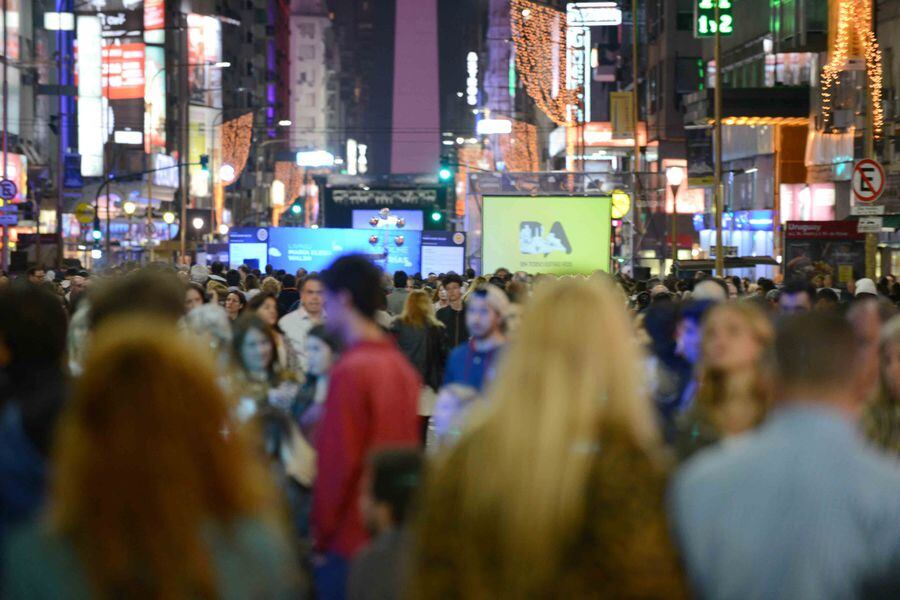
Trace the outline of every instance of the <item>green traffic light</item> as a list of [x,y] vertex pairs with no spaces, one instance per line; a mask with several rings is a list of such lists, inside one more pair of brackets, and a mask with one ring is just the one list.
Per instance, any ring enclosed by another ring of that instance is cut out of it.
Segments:
[[295,215],[299,215],[302,211],[302,206],[298,204],[293,204],[291,207],[291,212]]
[[452,171],[448,167],[443,167],[438,171],[438,176],[441,181],[447,181],[451,179],[453,175]]
[[441,220],[442,216],[440,212],[439,211],[436,211],[432,212],[431,217],[432,221],[437,222]]

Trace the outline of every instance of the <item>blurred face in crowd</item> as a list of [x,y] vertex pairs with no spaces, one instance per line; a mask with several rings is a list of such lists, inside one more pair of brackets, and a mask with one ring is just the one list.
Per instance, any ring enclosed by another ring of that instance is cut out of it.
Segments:
[[805,312],[811,310],[812,306],[809,295],[805,292],[799,292],[794,294],[782,293],[779,300],[779,304],[781,312],[787,314]]
[[686,319],[680,320],[677,331],[677,345],[676,352],[691,363],[696,364],[699,360],[701,351],[702,333],[701,325],[693,319]]
[[43,269],[39,269],[32,274],[28,275],[28,279],[30,283],[37,284],[45,280],[46,273]]
[[241,347],[242,359],[244,364],[248,371],[255,372],[261,372],[267,370],[273,358],[274,353],[274,349],[270,340],[261,330],[253,328],[248,331]]
[[888,392],[893,399],[900,399],[900,343],[893,342],[886,345],[883,349],[881,359],[882,377]]
[[258,316],[266,323],[273,326],[277,323],[278,318],[277,305],[275,299],[270,297],[265,300],[259,307],[257,311]]
[[236,293],[229,293],[226,298],[224,307],[230,319],[234,320],[238,315],[243,306],[239,297]]
[[313,280],[306,282],[301,291],[301,302],[305,310],[311,315],[320,315],[323,309],[324,293],[324,288],[321,281]]
[[411,278],[407,280],[406,287],[405,289],[408,291],[412,291],[415,290],[415,281]]
[[738,296],[738,292],[737,288],[733,282],[727,280],[726,284],[728,291],[728,297],[731,299],[736,299]]
[[193,288],[188,288],[185,299],[185,311],[189,312],[197,307],[202,306],[203,302],[203,299],[199,291]]
[[448,301],[452,303],[458,302],[462,296],[461,287],[458,283],[454,282],[449,282],[445,287],[446,292]]
[[71,280],[71,288],[70,288],[72,296],[76,296],[84,292],[88,285],[89,280],[84,277],[76,275]]
[[331,348],[323,341],[319,338],[311,335],[307,337],[305,347],[307,356],[309,373],[318,377],[326,374],[329,372],[333,362],[333,354]]
[[752,367],[760,358],[763,348],[750,326],[739,313],[729,310],[717,310],[711,314],[706,324],[706,335],[702,342],[702,350],[704,362],[709,368],[721,372],[735,372]]
[[476,339],[483,339],[487,338],[495,332],[500,330],[501,322],[500,316],[490,307],[486,298],[479,297],[478,295],[473,295],[468,302],[466,313],[466,323],[471,336]]
[[446,289],[442,286],[441,286],[438,291],[438,297],[441,302],[447,302],[448,300],[448,294]]

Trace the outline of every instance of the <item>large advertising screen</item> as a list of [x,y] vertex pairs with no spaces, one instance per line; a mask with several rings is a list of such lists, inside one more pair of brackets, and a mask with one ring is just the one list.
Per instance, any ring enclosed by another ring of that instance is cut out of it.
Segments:
[[422,274],[427,275],[433,273],[437,275],[451,273],[463,274],[465,270],[465,253],[466,237],[464,233],[460,232],[434,231],[427,231],[422,233]]
[[858,225],[856,220],[848,221],[787,221],[784,232],[785,238],[784,266],[786,279],[797,277],[808,279],[818,275],[826,276],[831,274],[834,284],[844,287],[849,281],[862,277],[865,272],[865,234],[860,234],[857,229]]
[[351,253],[363,254],[369,257],[380,267],[388,272],[401,270],[411,274],[420,272],[421,232],[409,231],[404,232],[390,231],[377,232],[351,229],[320,229],[271,227],[269,231],[268,250],[268,263],[274,267],[292,273],[302,267],[310,272],[324,270],[338,257]]
[[515,271],[534,273],[561,274],[590,273],[597,270],[608,271],[610,267],[611,201],[609,197],[551,197],[485,196],[483,200],[483,271],[490,272],[502,267]]
[[190,98],[191,102],[213,107],[222,107],[222,73],[220,69],[211,66],[222,60],[221,34],[221,23],[216,17],[193,14],[187,16],[188,30],[188,81]]

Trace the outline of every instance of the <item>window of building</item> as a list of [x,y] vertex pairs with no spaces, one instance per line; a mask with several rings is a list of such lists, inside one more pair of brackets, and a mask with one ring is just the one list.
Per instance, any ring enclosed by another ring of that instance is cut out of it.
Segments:
[[302,60],[311,60],[315,58],[315,46],[310,44],[303,44],[298,47],[298,58]]
[[299,105],[307,107],[315,106],[316,102],[315,94],[309,93],[302,93],[298,95],[298,101]]
[[693,0],[678,0],[676,7],[676,29],[679,31],[693,31]]
[[297,28],[300,38],[314,39],[316,34],[316,28],[315,23],[300,23]]

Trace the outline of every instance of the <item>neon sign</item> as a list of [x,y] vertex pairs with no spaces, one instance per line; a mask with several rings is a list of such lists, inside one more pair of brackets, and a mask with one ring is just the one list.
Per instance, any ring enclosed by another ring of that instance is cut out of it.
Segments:
[[[717,32],[720,36],[728,36],[734,33],[733,0],[695,0],[694,11],[694,37],[699,38],[715,36]],[[715,15],[717,3],[718,4],[719,14],[718,22]]]

